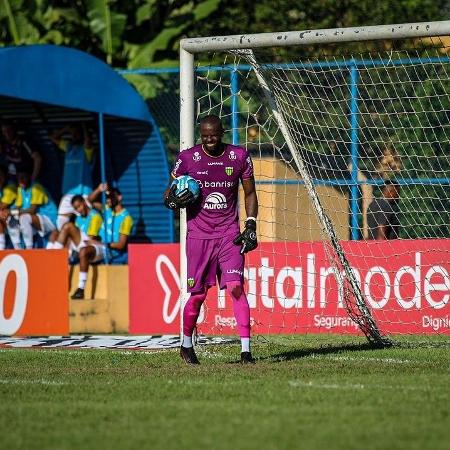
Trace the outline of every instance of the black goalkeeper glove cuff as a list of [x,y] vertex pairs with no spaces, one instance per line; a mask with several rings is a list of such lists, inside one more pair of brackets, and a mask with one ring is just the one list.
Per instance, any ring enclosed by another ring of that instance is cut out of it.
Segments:
[[248,218],[245,222],[245,227],[243,231],[234,239],[233,243],[236,245],[242,245],[240,252],[241,254],[246,253],[253,250],[257,248],[258,245],[256,231],[256,219],[252,218]]
[[185,208],[187,206],[195,200],[194,196],[190,190],[186,189],[176,195],[176,186],[172,186],[169,191],[168,196],[164,199],[164,203],[166,207],[173,210],[181,208]]

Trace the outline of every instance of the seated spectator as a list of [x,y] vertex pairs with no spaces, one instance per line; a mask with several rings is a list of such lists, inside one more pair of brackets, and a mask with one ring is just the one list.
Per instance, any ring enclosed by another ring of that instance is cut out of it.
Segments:
[[71,198],[71,203],[74,209],[78,214],[74,222],[68,222],[61,228],[60,232],[54,231],[47,245],[47,249],[62,249],[70,242],[71,249],[79,253],[80,249],[84,247],[89,240],[101,240],[99,236],[103,221],[101,214],[94,209],[90,208],[83,196],[77,194]]
[[17,188],[15,184],[10,183],[7,181],[8,171],[7,167],[0,165],[0,250],[4,250],[6,246],[6,238],[5,234],[7,229],[7,221],[9,220],[10,210],[11,205],[13,204],[16,198],[17,192]]
[[370,204],[367,211],[368,239],[373,240],[382,240],[397,239],[399,236],[399,231],[398,204],[400,189],[399,185],[389,180],[387,180],[381,189],[382,194],[382,198],[374,198]]
[[18,182],[17,197],[14,205],[18,208],[18,221],[9,220],[8,225],[8,232],[15,250],[21,248],[21,234],[27,250],[33,248],[33,238],[35,234],[45,237],[51,233],[55,228],[56,218],[57,212],[55,204],[42,185],[31,181],[31,173],[25,169],[19,169],[18,176]]
[[87,197],[92,190],[92,163],[94,151],[91,136],[87,131],[85,125],[73,124],[58,130],[49,136],[51,140],[61,151],[65,152],[64,165],[62,179],[62,192],[63,196],[58,207],[57,230],[61,230],[63,225],[68,222],[76,213],[70,201],[74,195],[80,195]]
[[4,140],[2,144],[2,151],[4,154],[8,169],[9,178],[15,180],[18,172],[18,166],[30,172],[32,181],[36,181],[40,171],[42,163],[42,156],[28,138],[25,137],[19,134],[14,124],[7,122],[2,122],[2,133]]
[[[127,246],[133,223],[132,217],[122,204],[122,196],[120,191],[116,188],[109,189],[105,184],[101,184],[97,189],[92,192],[88,199],[93,206],[103,212],[104,221],[100,234],[102,241],[90,240],[86,244],[79,252],[80,266],[79,280],[78,287],[71,297],[73,299],[83,299],[89,264],[104,260],[114,264],[124,264],[128,262],[127,253]],[[106,194],[106,207],[104,208],[98,198],[104,190]]]

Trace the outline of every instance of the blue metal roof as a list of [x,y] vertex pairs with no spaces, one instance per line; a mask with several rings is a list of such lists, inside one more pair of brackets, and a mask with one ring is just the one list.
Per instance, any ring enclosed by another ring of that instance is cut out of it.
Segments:
[[150,113],[143,99],[133,87],[121,76],[100,60],[88,54],[78,50],[61,46],[45,45],[31,45],[18,47],[8,47],[0,49],[0,95],[28,100],[132,119],[147,121],[151,121]]

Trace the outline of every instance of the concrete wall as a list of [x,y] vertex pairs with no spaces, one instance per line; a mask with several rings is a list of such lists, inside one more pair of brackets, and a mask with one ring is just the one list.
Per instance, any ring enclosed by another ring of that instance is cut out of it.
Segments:
[[[115,266],[98,265],[89,267],[88,278],[85,293],[86,298],[82,300],[70,300],[70,333],[128,333],[129,321],[128,265]],[[69,294],[77,288],[79,267],[72,265],[69,269]]]
[[[317,219],[306,189],[303,185],[293,184],[289,185],[283,184],[265,184],[257,186],[257,191],[259,203],[258,228],[258,240],[263,241],[311,241],[323,239]],[[348,197],[332,187],[326,186],[316,186],[321,203],[335,227],[339,239],[345,240],[349,239],[349,204]],[[295,180],[299,179],[296,173],[281,161],[275,158],[253,158],[255,179],[267,182],[276,179],[282,179]],[[246,217],[242,192],[240,192],[240,217],[244,219]]]

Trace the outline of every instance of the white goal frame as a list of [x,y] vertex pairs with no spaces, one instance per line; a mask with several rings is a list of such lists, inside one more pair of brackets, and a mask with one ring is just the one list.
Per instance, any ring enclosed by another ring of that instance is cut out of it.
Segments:
[[[314,44],[327,44],[346,43],[358,41],[369,41],[390,40],[446,36],[450,36],[450,21],[435,21],[429,22],[342,28],[254,34],[191,38],[181,39],[180,44],[180,149],[184,150],[195,145],[195,55],[202,52],[225,51],[270,47],[304,46]],[[180,221],[180,309],[181,334],[182,332],[182,312],[188,297],[187,290],[186,231],[186,219],[185,210],[181,210]]]

